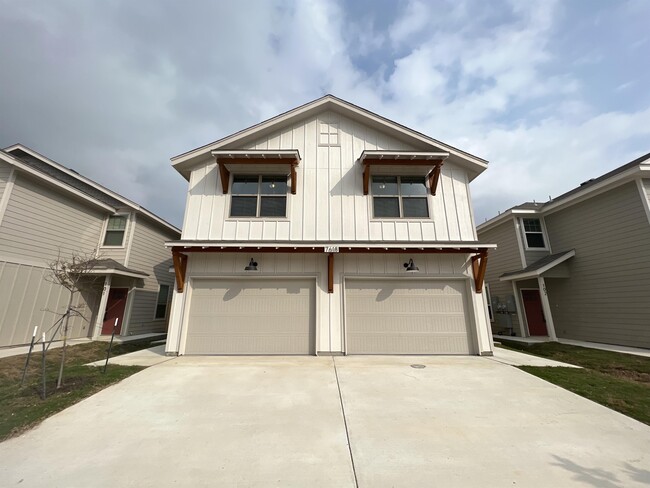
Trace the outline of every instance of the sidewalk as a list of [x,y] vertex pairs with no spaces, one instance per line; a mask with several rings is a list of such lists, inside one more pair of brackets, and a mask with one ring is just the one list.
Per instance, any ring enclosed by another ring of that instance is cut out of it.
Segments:
[[[109,364],[115,364],[127,366],[151,366],[174,359],[175,359],[175,356],[165,356],[165,343],[151,348],[137,351],[110,358],[109,360]],[[86,364],[86,366],[104,366],[106,360],[101,360]]]
[[[647,349],[600,343],[560,338],[557,342],[564,344],[582,347],[602,350],[646,357],[650,357],[650,350]],[[494,341],[509,341],[527,344],[536,344],[540,343],[551,342],[548,337],[525,337],[494,335]]]
[[549,359],[531,355],[499,347],[494,347],[494,356],[490,357],[486,355],[486,358],[505,364],[513,366],[527,366],[550,367],[558,367],[581,368],[581,367],[562,362],[556,361]]

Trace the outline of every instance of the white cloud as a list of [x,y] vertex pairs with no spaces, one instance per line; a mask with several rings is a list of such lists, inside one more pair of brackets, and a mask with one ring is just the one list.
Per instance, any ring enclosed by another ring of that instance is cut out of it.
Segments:
[[[576,69],[609,69],[596,44],[568,59],[557,45],[568,5],[555,2],[509,1],[495,4],[476,0],[433,2],[414,0],[397,4],[392,12],[373,11],[370,1],[368,15],[351,17],[348,6],[327,0],[212,2],[190,8],[170,0],[93,3],[0,0],[0,61],[4,68],[0,98],[0,145],[19,140],[157,211],[178,224],[184,207],[185,184],[170,167],[168,157],[213,140],[329,92],[490,160],[491,168],[475,182],[473,192],[479,221],[525,199],[545,199],[629,160],[639,152],[639,141],[650,134],[648,103],[627,112],[600,108],[583,95],[593,82]],[[625,87],[620,80],[610,88],[628,95],[644,84],[642,75],[628,74],[637,84]],[[377,57],[375,74],[354,65],[354,56]],[[373,15],[394,17],[387,27],[377,27]],[[643,2],[637,2],[627,15],[642,18]],[[644,30],[630,33],[630,38],[648,40]],[[611,42],[599,35],[600,42]]]

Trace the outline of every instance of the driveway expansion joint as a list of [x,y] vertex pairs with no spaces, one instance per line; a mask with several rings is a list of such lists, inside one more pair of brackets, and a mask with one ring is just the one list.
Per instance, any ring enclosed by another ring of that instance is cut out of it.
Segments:
[[344,404],[338,375],[338,371],[336,366],[336,362],[334,356],[332,356],[332,361],[334,369],[341,409],[347,441],[348,449],[356,488],[359,488],[359,485],[356,470],[354,459],[351,446],[351,442],[348,428]]

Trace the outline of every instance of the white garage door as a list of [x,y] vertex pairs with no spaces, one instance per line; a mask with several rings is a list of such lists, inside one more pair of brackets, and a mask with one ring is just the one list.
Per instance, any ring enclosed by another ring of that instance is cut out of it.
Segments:
[[451,281],[392,280],[346,280],[346,329],[348,354],[469,354],[473,352],[467,308],[466,283],[461,280]]
[[314,281],[285,279],[273,280],[203,280],[195,279],[192,284],[191,299],[185,349],[186,354],[313,354],[315,332],[314,294],[315,285]]

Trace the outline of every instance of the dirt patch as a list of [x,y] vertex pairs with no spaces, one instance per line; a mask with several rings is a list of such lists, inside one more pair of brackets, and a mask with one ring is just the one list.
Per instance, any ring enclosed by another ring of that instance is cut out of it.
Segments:
[[650,373],[642,372],[621,368],[609,368],[601,370],[601,372],[618,378],[645,384],[650,386]]

